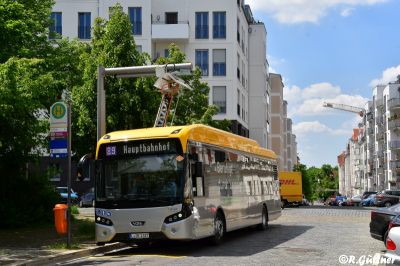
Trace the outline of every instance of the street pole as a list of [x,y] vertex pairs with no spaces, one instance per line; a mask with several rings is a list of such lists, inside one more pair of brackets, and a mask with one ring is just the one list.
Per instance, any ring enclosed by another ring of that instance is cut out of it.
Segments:
[[68,221],[67,236],[67,245],[68,249],[70,247],[71,239],[71,130],[71,105],[67,106],[68,112],[68,142],[67,146],[68,158],[68,206],[67,217]]

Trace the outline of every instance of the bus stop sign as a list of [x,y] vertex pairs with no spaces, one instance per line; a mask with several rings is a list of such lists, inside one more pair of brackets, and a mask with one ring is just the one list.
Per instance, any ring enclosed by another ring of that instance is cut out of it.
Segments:
[[50,108],[50,157],[55,158],[60,158],[68,156],[68,125],[67,104],[60,102],[58,102],[53,104]]

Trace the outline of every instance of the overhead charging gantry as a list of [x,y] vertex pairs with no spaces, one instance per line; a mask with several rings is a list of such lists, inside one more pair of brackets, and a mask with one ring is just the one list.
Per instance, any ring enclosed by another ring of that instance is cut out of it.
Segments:
[[128,78],[156,76],[157,79],[154,85],[162,95],[162,98],[158,112],[154,125],[154,127],[165,127],[170,109],[173,97],[174,94],[179,93],[181,89],[187,89],[192,90],[192,88],[177,76],[182,75],[192,75],[192,63],[171,64],[171,63],[165,65],[138,66],[134,67],[106,68],[100,65],[98,68],[97,99],[97,141],[106,134],[106,118],[105,109],[106,103],[105,98],[104,81],[104,77],[113,75],[117,78]]

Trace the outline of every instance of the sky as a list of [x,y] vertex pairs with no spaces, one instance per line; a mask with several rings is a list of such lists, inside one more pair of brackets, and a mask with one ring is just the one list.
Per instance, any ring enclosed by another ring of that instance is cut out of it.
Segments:
[[297,136],[298,155],[301,163],[309,167],[314,166],[320,168],[323,164],[338,165],[337,156],[343,152],[353,133],[353,128],[357,128],[362,118],[356,114],[323,107],[324,102],[340,103],[364,108],[367,101],[372,100],[372,91],[377,84],[384,84],[396,80],[400,72],[400,21],[397,14],[400,9],[400,0],[245,0],[250,5],[254,18],[264,23],[267,31],[267,56],[271,73],[278,73],[283,77],[284,87],[284,100],[288,101],[288,115],[293,121],[293,133]]

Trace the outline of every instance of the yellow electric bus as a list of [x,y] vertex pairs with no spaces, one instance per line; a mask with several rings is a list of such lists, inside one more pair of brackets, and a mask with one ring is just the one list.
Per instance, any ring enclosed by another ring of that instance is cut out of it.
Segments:
[[[281,205],[276,155],[271,151],[259,147],[256,141],[203,125],[160,127],[107,133],[99,140],[95,156],[96,173],[95,182],[95,222],[96,240],[99,245],[109,242],[120,242],[135,243],[139,245],[164,239],[189,241],[209,237],[215,245],[221,244],[226,233],[244,227],[257,226],[264,231],[268,226],[268,222],[277,219],[281,214]],[[86,158],[82,158],[78,166],[78,177],[83,170]]]

